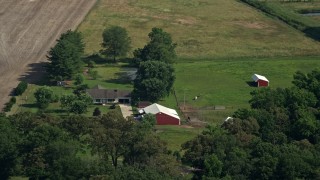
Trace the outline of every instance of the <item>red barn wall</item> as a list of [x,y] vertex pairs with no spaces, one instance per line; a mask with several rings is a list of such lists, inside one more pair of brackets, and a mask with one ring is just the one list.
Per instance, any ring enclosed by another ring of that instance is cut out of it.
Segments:
[[265,87],[269,85],[269,82],[261,80],[258,80],[258,87]]
[[159,114],[156,114],[157,125],[180,125],[180,120],[166,114],[162,113],[157,113]]

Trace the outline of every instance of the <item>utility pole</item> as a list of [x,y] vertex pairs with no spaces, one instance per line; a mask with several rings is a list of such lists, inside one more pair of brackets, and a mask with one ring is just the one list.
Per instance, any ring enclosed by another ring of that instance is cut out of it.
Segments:
[[185,109],[185,91],[187,90],[184,90],[184,111]]

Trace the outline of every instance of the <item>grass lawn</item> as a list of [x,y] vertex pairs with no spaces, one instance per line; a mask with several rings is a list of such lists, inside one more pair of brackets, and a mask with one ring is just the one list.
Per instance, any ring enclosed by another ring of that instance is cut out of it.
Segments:
[[118,25],[126,28],[132,40],[132,50],[144,46],[149,39],[147,35],[151,30],[152,27],[159,27],[170,33],[177,44],[177,53],[179,57],[195,59],[217,59],[229,57],[264,57],[289,56],[320,55],[320,43],[304,36],[304,34],[280,21],[267,16],[254,8],[235,0],[190,0],[186,1],[182,0],[163,0],[159,1],[141,0],[137,1],[127,0],[116,1],[104,0],[99,0],[96,6],[88,15],[78,29],[83,34],[86,45],[86,53],[90,54],[97,52],[101,49],[102,33],[103,29],[111,26]]
[[162,126],[156,126],[157,132],[161,139],[167,142],[168,144],[168,149],[174,151],[178,151],[181,149],[181,145],[186,142],[192,139],[196,136],[202,132],[203,128],[190,128],[183,126],[166,126],[160,125]]
[[106,88],[124,89],[129,90],[133,88],[133,86],[130,78],[128,74],[127,73],[128,69],[130,71],[134,71],[134,68],[130,68],[126,67],[126,64],[122,64],[121,63],[117,64],[99,64],[94,66],[93,71],[98,71],[98,77],[97,79],[93,79],[88,76],[85,76],[85,80],[83,84],[87,84],[91,88],[97,85],[100,85]]
[[[121,64],[113,65],[105,65],[101,64],[96,66],[93,70],[98,71],[98,79],[93,80],[87,76],[85,78],[84,84],[88,84],[90,88],[97,85],[101,85],[106,88],[125,89],[132,89],[131,81],[128,76],[126,72],[128,69]],[[36,100],[34,94],[37,89],[41,87],[41,85],[29,84],[27,90],[20,96],[16,96],[17,102],[12,108],[8,115],[14,114],[20,112],[25,112],[25,111],[37,113],[39,108],[36,105]],[[66,111],[62,110],[59,102],[57,103],[51,103],[45,112],[49,114],[62,116],[67,115]],[[65,94],[72,94],[74,88],[70,87],[67,88],[55,86],[49,86],[54,92],[56,94],[60,97]],[[87,111],[84,115],[88,116],[92,116],[93,111],[97,107],[99,108],[102,114],[104,114],[108,112],[110,108],[110,105],[103,106],[99,105],[90,105]]]

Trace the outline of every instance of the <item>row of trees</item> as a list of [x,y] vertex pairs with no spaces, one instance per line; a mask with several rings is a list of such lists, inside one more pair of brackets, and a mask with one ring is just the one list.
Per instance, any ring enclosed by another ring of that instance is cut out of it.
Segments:
[[[160,61],[171,64],[176,57],[175,47],[176,49],[177,44],[173,43],[172,40],[171,35],[160,28],[153,28],[149,35],[150,42],[143,47],[138,49],[134,50],[133,54],[135,60],[139,62],[152,60],[156,61]],[[104,49],[100,51],[102,54],[113,58],[116,63],[116,57],[122,56],[126,56],[131,48],[131,40],[126,29],[122,27],[116,26],[112,26],[112,27],[105,29],[103,33],[103,43],[101,44]]]
[[182,148],[186,151],[182,161],[198,169],[194,174],[194,178],[199,179],[211,178],[240,179],[316,179],[320,178],[320,110],[319,112],[320,96],[319,92],[320,86],[320,71],[316,70],[306,75],[298,71],[294,76],[293,87],[289,88],[279,88],[275,89],[265,88],[251,92],[252,98],[250,101],[251,109],[240,109],[235,112],[232,120],[227,121],[220,127],[211,126],[201,134],[194,139],[185,143]]
[[1,179],[6,179],[10,176],[26,176],[32,179],[87,179],[96,177],[107,179],[171,179],[179,176],[177,162],[174,156],[168,151],[165,143],[161,141],[155,132],[153,131],[154,117],[147,118],[140,123],[130,119],[124,119],[121,114],[115,111],[111,111],[103,116],[91,118],[87,118],[82,116],[71,116],[63,118],[53,117],[44,114],[40,115],[29,113],[18,114],[8,117],[0,116],[0,173]]

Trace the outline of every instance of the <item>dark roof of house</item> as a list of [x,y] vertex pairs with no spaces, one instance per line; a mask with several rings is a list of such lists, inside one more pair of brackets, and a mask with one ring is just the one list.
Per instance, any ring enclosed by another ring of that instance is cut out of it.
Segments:
[[114,99],[122,97],[123,98],[130,98],[131,96],[131,91],[126,90],[110,89],[104,89],[102,86],[98,85],[94,87],[94,88],[86,90],[86,91],[92,98],[97,99]]
[[138,104],[138,108],[144,108],[152,104],[151,102],[147,101],[140,101]]

